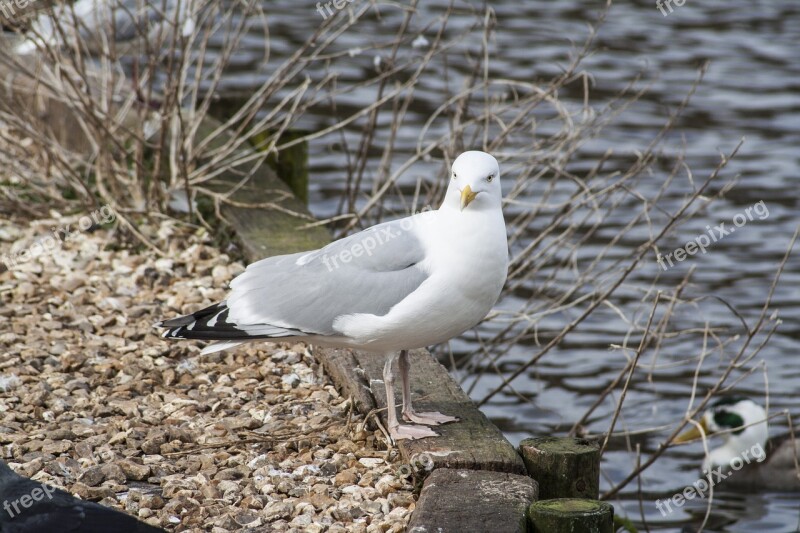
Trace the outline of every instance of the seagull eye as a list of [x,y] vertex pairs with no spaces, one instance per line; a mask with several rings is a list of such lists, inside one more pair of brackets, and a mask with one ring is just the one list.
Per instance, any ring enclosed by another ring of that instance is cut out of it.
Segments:
[[486,179],[487,182],[491,182],[494,178],[495,176],[492,174],[490,174]]
[[453,172],[453,178],[454,180],[457,179],[457,176],[455,172]]

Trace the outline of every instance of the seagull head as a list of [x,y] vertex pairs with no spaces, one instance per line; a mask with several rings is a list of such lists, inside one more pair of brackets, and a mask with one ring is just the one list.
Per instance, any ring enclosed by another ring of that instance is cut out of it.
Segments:
[[497,208],[501,207],[502,194],[500,184],[500,172],[498,163],[494,157],[482,151],[468,151],[461,154],[453,163],[450,182],[445,200],[451,207],[458,205],[461,211],[467,208],[472,209]]

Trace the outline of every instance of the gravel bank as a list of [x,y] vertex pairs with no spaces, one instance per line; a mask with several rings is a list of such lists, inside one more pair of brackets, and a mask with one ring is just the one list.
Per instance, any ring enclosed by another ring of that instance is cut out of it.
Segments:
[[[0,253],[9,265],[0,265],[0,440],[3,458],[18,472],[85,498],[125,510],[148,522],[175,531],[239,531],[368,532],[403,531],[414,506],[411,480],[398,475],[400,466],[380,434],[363,430],[363,419],[351,411],[349,400],[340,396],[306,347],[301,344],[267,344],[199,357],[200,345],[189,342],[165,342],[150,326],[161,317],[190,312],[224,298],[226,283],[244,268],[214,248],[204,230],[191,231],[167,221],[143,231],[168,252],[164,258],[149,250],[135,252],[118,246],[116,236],[107,229],[81,229],[81,216],[64,217],[54,214],[52,219],[27,222],[0,221]],[[67,224],[70,235],[59,234],[52,252],[42,251],[51,244],[41,240]]]

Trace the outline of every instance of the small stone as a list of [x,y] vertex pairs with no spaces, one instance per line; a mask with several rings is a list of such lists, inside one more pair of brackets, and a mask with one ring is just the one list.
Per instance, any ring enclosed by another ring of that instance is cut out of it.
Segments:
[[72,446],[72,442],[64,440],[53,442],[49,440],[44,441],[43,445],[41,449],[43,453],[55,455],[60,455],[68,451]]
[[100,484],[105,478],[105,476],[100,465],[95,465],[85,470],[79,477],[79,481],[86,485],[90,487],[94,487]]
[[239,486],[236,482],[228,480],[223,480],[218,483],[217,488],[224,494],[230,492],[239,492]]
[[200,489],[202,494],[205,498],[210,500],[214,500],[218,499],[222,497],[222,493],[220,491],[215,485],[211,484],[204,484]]
[[334,482],[336,486],[353,485],[357,483],[358,479],[358,475],[355,469],[351,468],[338,473],[335,477]]
[[256,513],[249,511],[243,511],[235,514],[233,518],[234,520],[239,526],[251,528],[258,527],[262,525],[261,519]]
[[156,509],[160,509],[164,507],[165,503],[162,497],[156,494],[143,494],[139,502],[140,508]]
[[401,485],[400,480],[396,477],[392,475],[384,475],[376,482],[375,487],[382,496],[386,497],[389,493],[397,490]]
[[66,277],[63,282],[61,286],[62,289],[70,293],[74,291],[78,288],[83,286],[85,282],[84,276],[74,274]]
[[413,495],[407,492],[393,492],[389,493],[387,498],[390,506],[394,508],[395,507],[402,507],[407,508],[411,506],[414,502]]
[[254,495],[249,495],[244,497],[240,503],[240,506],[252,509],[264,509],[264,503],[262,500],[262,498]]
[[381,513],[381,506],[380,502],[374,501],[369,501],[364,503],[362,507],[365,512],[373,515]]
[[140,447],[142,451],[146,454],[151,455],[155,455],[160,453],[161,449],[161,443],[156,440],[147,440],[142,443]]
[[69,491],[82,499],[89,501],[98,501],[106,497],[114,498],[114,491],[107,487],[90,487],[83,483],[77,482],[70,487]]
[[131,460],[120,460],[116,463],[120,468],[128,480],[140,481],[145,480],[150,476],[151,469],[150,466],[137,463]]
[[336,474],[337,468],[336,464],[330,461],[328,461],[321,464],[320,467],[320,471],[321,475],[326,476],[332,476]]
[[293,506],[291,503],[280,501],[273,501],[266,505],[263,511],[263,515],[266,520],[270,522],[280,519],[287,519],[292,516]]
[[295,517],[290,523],[292,526],[300,528],[307,528],[312,522],[312,517],[306,514],[302,514]]
[[106,464],[101,466],[101,470],[104,476],[104,479],[108,481],[112,481],[119,484],[125,484],[127,480],[126,476],[122,469],[116,464]]
[[281,379],[282,383],[287,386],[291,388],[296,388],[301,382],[300,377],[296,374],[292,373],[284,376]]
[[302,356],[298,353],[294,352],[289,352],[286,356],[283,362],[289,365],[293,365],[298,363],[302,360]]

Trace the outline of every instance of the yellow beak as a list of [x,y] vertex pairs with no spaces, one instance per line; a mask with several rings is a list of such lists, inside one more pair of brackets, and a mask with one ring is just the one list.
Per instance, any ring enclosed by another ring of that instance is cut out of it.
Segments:
[[466,185],[464,189],[461,192],[461,208],[462,212],[465,207],[466,207],[474,200],[478,193],[472,191],[469,185]]
[[699,427],[694,425],[688,430],[682,434],[677,437],[674,442],[677,443],[682,443],[702,437],[704,435],[708,435],[709,433],[707,426],[704,419],[699,420]]

